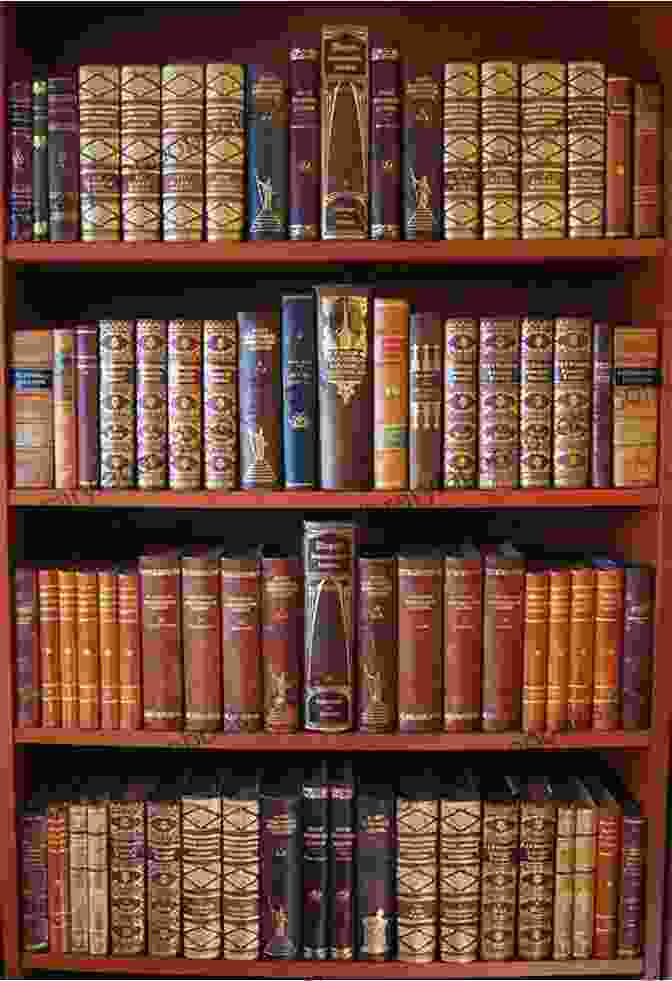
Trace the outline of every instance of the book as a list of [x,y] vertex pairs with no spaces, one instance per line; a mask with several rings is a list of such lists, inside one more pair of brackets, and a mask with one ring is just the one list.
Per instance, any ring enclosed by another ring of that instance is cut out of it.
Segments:
[[13,488],[48,488],[53,486],[54,476],[53,442],[54,438],[53,417],[53,349],[51,333],[47,330],[14,330],[9,336],[9,430],[11,478]]
[[101,722],[101,666],[98,597],[98,573],[96,568],[81,564],[76,569],[77,662],[76,673],[79,698],[79,728],[84,729],[99,729]]
[[540,733],[545,731],[547,723],[547,687],[549,652],[549,616],[550,570],[528,570],[525,575],[524,598],[523,669],[523,680],[521,714],[521,729],[527,733]]
[[248,237],[253,240],[285,240],[288,233],[288,66],[254,64],[247,65],[246,81],[247,151],[247,205]]
[[176,319],[168,321],[168,485],[173,490],[194,490],[202,487],[202,455],[203,445],[202,422],[202,345],[203,323],[199,320]]
[[182,865],[181,790],[179,779],[172,782],[166,780],[157,784],[148,797],[146,804],[146,842],[147,848],[146,869],[147,953],[154,957],[177,957],[182,948]]
[[360,551],[357,558],[358,617],[357,634],[358,697],[357,706],[357,729],[361,732],[390,732],[395,726],[397,715],[397,679],[398,663],[397,640],[397,572],[395,556]]
[[207,241],[238,241],[243,238],[245,227],[245,193],[244,172],[246,151],[245,88],[245,65],[219,62],[205,65],[205,236]]
[[38,586],[40,663],[39,675],[40,683],[41,717],[43,727],[60,727],[62,720],[62,698],[60,674],[59,617],[59,591],[58,568],[46,566],[37,570]]
[[181,606],[181,580],[178,550],[157,550],[140,556],[138,566],[140,588],[143,718],[144,728],[158,730],[178,730],[183,728],[184,708]]
[[320,238],[320,161],[321,139],[320,100],[321,75],[319,42],[296,40],[290,45],[289,58],[289,212],[288,216],[289,236],[290,240],[316,240]]
[[37,67],[32,82],[32,219],[33,241],[49,241],[49,180],[48,157],[48,80],[46,71]]
[[222,626],[223,674],[223,727],[225,732],[257,732],[263,728],[263,684],[261,638],[261,571],[258,554],[254,552],[240,555],[223,555],[220,559],[220,575]]
[[613,486],[618,487],[642,487],[655,486],[657,482],[658,409],[659,357],[659,340],[657,327],[615,325],[613,339],[614,365],[612,393],[613,401]]
[[395,862],[396,840],[395,797],[393,786],[380,780],[380,775],[370,766],[363,773],[359,771],[355,804],[356,852],[357,859],[355,864],[357,925],[356,936],[356,956],[359,961],[384,961],[393,959],[396,951],[396,871]]
[[374,488],[385,490],[403,489],[408,487],[408,463],[409,367],[409,303],[406,299],[376,298],[374,302],[373,322],[374,338],[373,398],[374,408]]
[[112,799],[109,804],[109,870],[110,892],[110,956],[126,957],[144,954],[146,943],[146,897],[145,882],[146,836],[145,826],[146,816],[145,798],[152,785],[148,781],[131,783],[123,792],[123,799]]
[[329,859],[329,789],[328,766],[325,758],[305,769],[302,788],[302,870],[303,906],[302,957],[309,960],[326,960],[328,953],[329,930],[328,911]]
[[18,815],[18,844],[21,872],[21,932],[22,950],[28,952],[45,951],[49,949],[48,916],[48,822],[46,797],[35,794],[25,802]]
[[520,805],[520,824],[517,949],[520,959],[531,961],[547,960],[551,958],[553,947],[553,924],[555,853],[557,804],[552,795],[552,789],[547,778],[531,776],[523,784]]
[[48,128],[47,151],[49,214],[49,241],[76,241],[79,237],[79,191],[78,172],[79,150],[79,129],[77,83],[74,72],[49,76],[47,83],[47,120]]
[[100,484],[102,488],[126,489],[134,486],[137,462],[135,432],[136,426],[135,345],[135,325],[133,320],[105,320],[99,321],[100,380],[99,385],[99,458]]
[[567,163],[568,169],[567,208],[568,238],[601,238],[604,234],[606,140],[606,73],[604,64],[597,61],[570,61],[567,66]]
[[480,119],[481,91],[479,65],[475,62],[448,62],[444,67],[443,140],[444,162],[443,174],[444,194],[444,239],[475,239],[481,237],[481,226],[482,222],[480,189],[481,153]]
[[78,476],[78,486],[83,489],[97,488],[99,479],[99,347],[98,327],[96,323],[77,323],[75,329],[76,352],[75,357],[76,383],[77,470]]
[[440,66],[425,71],[404,58],[402,62],[402,175],[401,179],[403,232],[406,240],[435,240],[443,237],[443,117],[442,74]]
[[57,327],[53,331],[53,400],[54,454],[55,488],[72,489],[78,487],[77,456],[77,414],[75,370],[75,334],[72,328]]
[[142,661],[140,646],[141,634],[139,600],[140,584],[137,563],[129,563],[119,567],[117,577],[119,624],[119,705],[120,717],[119,728],[123,730],[134,730],[142,728],[143,716],[141,675]]
[[120,654],[119,631],[119,606],[117,577],[115,568],[110,564],[98,571],[98,601],[100,660],[100,706],[101,710],[100,723],[102,729],[120,729]]
[[589,317],[557,317],[555,323],[555,339],[553,381],[553,486],[560,488],[587,488],[590,470],[592,322]]
[[493,317],[481,319],[480,326],[478,431],[479,435],[479,474],[478,485],[480,489],[518,488],[520,484],[520,351],[521,331],[519,318]]
[[181,799],[182,849],[182,934],[183,954],[186,959],[214,959],[221,957],[222,933],[222,804],[216,780],[207,774],[194,774]]
[[298,555],[276,555],[269,549],[261,557],[261,645],[263,668],[264,714],[264,728],[267,732],[278,733],[296,732],[300,727],[301,689],[301,654],[304,638],[304,589],[302,564]]
[[40,673],[41,661],[40,638],[40,610],[38,588],[38,573],[35,567],[25,562],[17,562],[14,568],[14,609],[15,681],[15,715],[17,727],[29,727],[41,725],[41,694]]
[[553,349],[554,323],[552,318],[524,317],[521,324],[520,399],[520,488],[548,488],[552,487],[553,435],[552,417],[553,409]]
[[120,79],[120,172],[122,227],[123,241],[158,241],[161,237],[161,72],[160,65],[122,65]]
[[469,317],[449,318],[445,321],[444,374],[443,484],[446,489],[458,489],[476,488],[478,479],[479,463],[477,444],[479,426],[478,376],[479,358],[479,321],[475,318]]
[[168,326],[165,320],[138,319],[135,326],[137,401],[136,430],[137,456],[137,485],[139,489],[148,490],[165,489],[168,484]]
[[9,84],[8,105],[8,152],[9,166],[8,215],[8,237],[10,241],[32,241],[33,231],[32,222],[33,200],[33,138],[32,85],[30,79],[14,80]]
[[478,959],[480,920],[482,808],[479,778],[468,767],[461,773],[448,774],[442,782],[439,806],[440,819],[439,840],[439,957],[442,962],[468,963]]
[[282,414],[279,410],[282,398],[281,335],[281,320],[276,312],[238,312],[239,338],[239,411],[240,477],[242,489],[267,488],[280,488],[282,481]]
[[438,882],[440,813],[436,782],[427,770],[411,775],[401,773],[396,800],[396,827],[397,849],[396,878],[398,945],[398,960],[407,963],[428,963],[436,958],[438,947],[439,895]]
[[523,239],[555,239],[565,237],[567,224],[566,190],[567,186],[567,65],[558,61],[525,62],[521,67],[521,223]]
[[121,79],[119,65],[80,65],[78,70],[79,126],[79,164],[81,241],[119,241],[121,237],[121,179],[120,168],[121,146]]
[[317,406],[315,298],[312,293],[282,296],[281,341],[283,424],[282,438],[285,486],[289,489],[316,488],[318,479],[317,466]]
[[654,586],[654,569],[641,564],[627,564],[624,571],[624,621],[623,654],[620,668],[619,683],[622,704],[621,723],[623,729],[628,730],[649,728],[653,648]]
[[204,177],[205,69],[203,64],[166,64],[161,67],[161,191],[163,239],[167,241],[201,241],[203,236],[204,214]]
[[409,368],[409,413],[410,417],[408,453],[409,459],[409,489],[414,490],[434,490],[442,487],[443,397],[443,327],[440,314],[431,312],[417,312],[410,315],[409,336],[410,363]]
[[606,200],[605,233],[606,237],[629,237],[632,233],[633,182],[633,81],[630,77],[609,74],[607,78],[606,161]]
[[568,727],[568,691],[569,679],[571,570],[564,561],[552,562],[549,571],[549,604],[547,682],[546,730],[550,732],[562,731]]
[[354,959],[355,937],[354,903],[356,890],[355,869],[355,778],[352,761],[348,758],[330,762],[328,771],[329,791],[329,876],[328,917],[330,926],[329,943],[329,955],[331,960],[350,960]]
[[500,776],[491,772],[483,788],[483,817],[481,883],[480,959],[485,960],[510,960],[514,957],[516,946],[516,918],[519,868],[517,860],[520,836],[520,796],[515,782],[508,776]]
[[595,570],[588,565],[571,569],[569,629],[570,629],[569,646],[568,723],[570,729],[587,729],[591,727],[593,710],[593,684],[595,628]]
[[109,920],[110,906],[109,855],[108,851],[109,839],[109,794],[101,788],[93,791],[92,798],[87,803],[87,871],[88,881],[89,953],[93,956],[105,956],[109,954],[110,940],[110,925]]
[[593,729],[606,731],[619,729],[621,711],[621,693],[619,689],[619,677],[623,656],[624,630],[624,567],[619,561],[597,558],[592,561],[595,572],[595,616],[592,724]]
[[663,223],[664,214],[662,173],[663,163],[663,96],[661,83],[643,83],[637,82],[634,87],[634,123],[633,146],[634,157],[633,188],[633,236],[637,238],[662,236],[664,232]]
[[68,849],[69,855],[68,882],[71,913],[70,928],[70,954],[89,954],[89,899],[87,805],[85,788],[81,788],[68,804]]
[[520,66],[512,61],[484,61],[480,65],[481,104],[481,178],[483,239],[518,239],[520,235]]
[[593,327],[592,372],[592,415],[591,440],[591,471],[590,478],[591,486],[606,488],[612,486],[612,390],[611,385],[613,354],[613,332],[611,324],[604,322],[596,322]]
[[387,45],[373,38],[370,51],[371,101],[370,165],[370,237],[374,240],[398,240],[401,236],[401,139],[402,117],[400,55],[398,43]]
[[218,549],[206,550],[195,548],[183,553],[181,558],[182,654],[184,673],[185,730],[214,731],[222,728],[222,634],[220,600],[221,595],[219,553]]
[[585,959],[593,957],[593,937],[597,832],[597,806],[583,780],[575,780],[577,807],[574,884],[574,904],[572,928],[572,954],[575,959]]
[[226,960],[258,960],[260,946],[260,809],[258,775],[256,771],[234,771],[225,776],[222,785],[222,957]]
[[281,773],[271,773],[269,768],[264,770],[260,793],[260,952],[263,959],[297,960],[303,943],[301,936],[303,915],[302,904],[302,818],[301,809],[303,772],[297,767],[289,767]]
[[238,431],[238,327],[235,319],[218,320],[206,319],[203,325],[203,421],[204,483],[206,490],[231,490],[238,486],[239,438]]
[[554,796],[557,802],[557,819],[555,843],[554,893],[552,919],[553,925],[553,937],[552,956],[554,960],[569,960],[572,956],[572,937],[574,913],[574,887],[576,852],[576,833],[578,801],[574,799],[574,792],[569,780],[564,782],[554,777],[552,783]]
[[483,621],[482,591],[483,587],[482,563],[479,551],[468,541],[450,551],[444,557],[443,624],[443,730],[449,732],[460,732],[476,730],[480,727],[481,713],[481,686],[482,682],[481,661]]
[[484,558],[482,703],[482,726],[485,731],[519,730],[521,719],[521,698],[523,670],[523,636],[525,560],[522,554],[506,542],[496,549],[487,553]]
[[59,672],[61,691],[61,727],[66,728],[78,728],[80,720],[79,711],[78,660],[78,621],[76,567],[74,563],[66,563],[57,570],[58,582],[58,612]]
[[618,930],[619,888],[621,876],[622,808],[619,802],[600,778],[592,774],[584,774],[582,779],[597,807],[596,818],[595,872],[594,903],[593,942],[592,957],[597,960],[613,959],[617,956]]
[[643,892],[647,855],[647,818],[642,815],[642,807],[625,789],[621,789],[618,799],[622,809],[621,864],[619,890],[617,958],[638,957],[642,955],[645,913],[645,901]]
[[69,845],[68,822],[68,805],[65,801],[49,802],[47,809],[47,888],[49,949],[51,953],[61,954],[70,953],[70,924],[71,914],[69,880]]
[[397,558],[398,588],[398,645],[399,657],[398,680],[398,705],[399,731],[407,733],[436,732],[441,730],[443,715],[442,679],[443,669],[442,633],[443,627],[443,563],[441,555],[415,551],[401,551]]

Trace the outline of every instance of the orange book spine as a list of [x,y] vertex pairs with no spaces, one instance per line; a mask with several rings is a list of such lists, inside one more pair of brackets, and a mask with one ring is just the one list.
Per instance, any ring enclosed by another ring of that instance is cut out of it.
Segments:
[[620,720],[620,703],[619,670],[622,654],[624,631],[624,569],[606,560],[595,572],[596,586],[595,609],[593,723],[593,729],[605,731],[618,729]]
[[120,725],[120,658],[119,635],[119,618],[117,578],[113,570],[100,571],[98,578],[98,604],[100,635],[100,669],[101,721],[102,729],[118,729]]
[[42,726],[47,727],[59,727],[61,723],[61,696],[59,654],[59,596],[58,569],[38,569],[38,596],[39,594],[41,682]]
[[522,730],[528,733],[544,732],[546,724],[547,677],[549,649],[549,571],[526,572],[525,581],[525,599],[523,657]]
[[77,668],[79,691],[79,707],[80,729],[97,729],[100,725],[100,669],[99,646],[98,589],[98,577],[96,571],[86,570],[78,570],[76,574],[77,592],[78,661]]
[[73,328],[56,328],[53,332],[53,366],[54,457],[55,487],[61,489],[73,489],[78,486],[76,389],[75,378],[75,333]]
[[53,486],[54,472],[53,447],[53,346],[50,330],[18,330],[11,333],[10,339],[9,402],[9,431],[13,487],[19,488],[49,488]]
[[548,656],[546,725],[547,731],[562,731],[567,727],[568,707],[568,680],[570,633],[570,569],[550,569]]
[[59,612],[59,649],[62,713],[61,725],[65,728],[77,728],[79,724],[79,711],[77,665],[77,618],[76,573],[74,568],[58,570]]
[[568,724],[571,729],[586,729],[591,727],[592,717],[593,675],[593,657],[595,633],[595,574],[592,568],[571,569],[569,678],[568,699]]
[[374,488],[388,490],[408,488],[408,427],[409,405],[409,302],[404,299],[379,298],[374,301]]
[[134,730],[141,729],[143,716],[142,705],[139,599],[139,579],[137,569],[129,569],[118,572],[119,649],[119,689],[120,717],[119,728],[125,730]]

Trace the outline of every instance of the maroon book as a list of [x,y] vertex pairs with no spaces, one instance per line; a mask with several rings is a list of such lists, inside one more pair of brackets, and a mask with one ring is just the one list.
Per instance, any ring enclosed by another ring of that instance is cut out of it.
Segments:
[[523,641],[525,562],[523,555],[507,544],[485,555],[484,564],[483,631],[482,726],[485,731],[519,730],[521,726],[523,671]]
[[99,477],[99,383],[98,328],[96,323],[83,323],[75,325],[76,347],[75,367],[76,373],[77,438],[79,488],[92,489],[98,487]]
[[240,472],[242,489],[281,487],[282,479],[281,450],[281,431],[282,423],[281,330],[280,315],[275,312],[238,312],[239,336],[239,390]]
[[449,554],[444,558],[443,635],[444,663],[444,690],[443,729],[449,732],[463,732],[480,728],[481,708],[482,596],[483,579],[481,557],[478,550],[466,543],[454,553]]
[[185,728],[189,730],[213,731],[222,728],[222,675],[219,554],[214,550],[209,552],[196,550],[183,554],[181,561],[184,682],[185,706]]
[[620,674],[620,685],[622,696],[622,727],[627,730],[648,728],[650,719],[651,683],[653,651],[654,583],[654,569],[641,565],[632,565],[625,567],[624,623],[623,653]]
[[32,87],[30,79],[10,82],[8,104],[9,196],[8,200],[9,234],[9,241],[32,241],[32,199],[33,195],[32,148]]
[[370,155],[370,238],[375,239],[398,240],[401,236],[401,99],[400,54],[398,45],[389,46],[377,45],[374,40],[371,49],[371,130]]
[[355,837],[354,816],[354,779],[352,761],[347,759],[342,762],[329,762],[329,798],[330,820],[329,855],[329,893],[331,934],[329,940],[329,952],[331,960],[352,960],[354,955],[353,917],[354,879],[354,843]]
[[79,237],[79,144],[78,83],[74,73],[48,77],[48,141],[47,145],[49,193],[49,241],[76,241]]
[[634,225],[633,232],[635,238],[663,236],[663,199],[664,195],[663,180],[663,97],[662,86],[657,83],[639,83],[634,86],[634,206],[633,213]]
[[302,562],[298,556],[283,556],[263,555],[262,560],[262,649],[264,684],[264,727],[266,731],[284,733],[293,732],[299,729],[301,680],[300,675],[301,654],[304,637],[304,607]]
[[409,472],[410,490],[431,490],[440,488],[442,475],[443,405],[443,325],[439,313],[423,312],[412,314],[410,320],[410,383],[409,400],[410,406]]
[[357,633],[358,693],[358,730],[365,732],[387,732],[394,728],[396,721],[398,653],[397,642],[397,605],[396,598],[397,574],[395,557],[361,554],[358,558],[358,629]]
[[621,853],[621,874],[619,886],[618,935],[617,958],[635,958],[641,956],[644,936],[644,875],[646,863],[646,843],[647,819],[642,816],[640,804],[632,799],[627,799],[622,802],[623,811]]
[[15,685],[16,697],[16,723],[18,727],[37,726],[41,725],[39,615],[37,569],[25,563],[17,563],[14,574],[15,630],[15,645],[16,667]]
[[229,732],[256,732],[262,728],[263,709],[261,663],[260,580],[260,566],[257,554],[223,556],[220,560],[220,578],[222,621],[223,677],[223,728]]
[[591,451],[591,483],[593,487],[607,488],[612,486],[611,459],[612,437],[612,405],[611,378],[613,358],[613,331],[610,323],[596,322],[593,326],[593,352],[592,363],[593,379]]
[[183,711],[184,707],[179,551],[170,549],[158,550],[140,557],[139,562],[142,620],[142,665],[144,712],[144,728],[158,730],[178,730],[184,727]]
[[400,731],[409,733],[441,731],[443,708],[442,604],[443,574],[441,557],[437,554],[403,554],[398,555],[398,616],[399,646],[398,705]]
[[607,77],[606,177],[606,224],[605,233],[607,237],[629,237],[632,233],[632,189],[633,82],[631,78],[611,75]]
[[402,189],[404,237],[409,240],[422,240],[441,239],[443,231],[442,183],[443,169],[442,69],[440,65],[427,72],[418,71],[417,67],[403,63],[403,114]]
[[48,951],[48,844],[47,805],[45,800],[35,798],[28,801],[20,817],[19,838],[21,861],[21,887],[22,949],[27,952]]
[[320,238],[320,152],[321,142],[320,119],[320,47],[318,38],[316,45],[305,45],[295,42],[290,49],[289,82],[289,238],[293,240],[315,240]]

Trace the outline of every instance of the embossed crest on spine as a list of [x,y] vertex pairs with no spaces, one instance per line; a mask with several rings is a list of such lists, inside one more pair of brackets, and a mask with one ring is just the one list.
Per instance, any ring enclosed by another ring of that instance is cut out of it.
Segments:
[[520,66],[513,62],[488,61],[481,65],[482,114],[481,119],[481,161],[483,216],[483,239],[518,239],[520,235]]
[[480,74],[478,64],[469,62],[453,62],[445,65],[444,74],[444,239],[475,239],[480,237],[481,227],[480,179]]
[[158,241],[161,236],[161,73],[159,65],[134,65],[121,67],[121,184],[123,237],[125,241]]
[[203,232],[204,201],[204,65],[164,65],[161,70],[162,126],[161,134],[162,154],[162,189],[163,235],[167,241],[201,241]]
[[245,197],[244,170],[246,147],[245,116],[245,69],[243,65],[227,63],[208,63],[205,70],[205,200],[206,240],[211,241],[237,241],[243,238],[245,214]]
[[117,241],[121,238],[120,165],[121,135],[120,104],[120,68],[112,65],[86,65],[79,68],[80,183],[81,235],[83,241]]

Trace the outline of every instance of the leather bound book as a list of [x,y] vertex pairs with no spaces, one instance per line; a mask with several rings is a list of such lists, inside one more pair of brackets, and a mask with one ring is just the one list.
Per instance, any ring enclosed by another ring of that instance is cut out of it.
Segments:
[[83,792],[80,797],[68,803],[68,845],[69,855],[68,878],[71,915],[70,924],[70,954],[89,954],[89,905],[88,860],[87,804]]
[[643,487],[656,486],[657,480],[658,431],[657,427],[659,367],[659,338],[657,327],[622,325],[614,327],[613,427],[613,483],[615,487]]
[[247,148],[247,205],[248,237],[253,240],[283,240],[287,238],[288,225],[288,66],[266,66],[259,64],[248,64],[246,78]]
[[443,560],[439,554],[403,552],[397,557],[398,585],[398,645],[399,655],[398,688],[399,731],[408,733],[436,732],[441,730],[443,718],[443,645],[442,641],[443,621]]
[[478,959],[480,920],[482,805],[478,778],[467,768],[463,773],[452,775],[441,787],[439,849],[439,957],[442,962],[468,963]]
[[145,879],[146,838],[145,825],[145,797],[150,786],[136,784],[126,789],[122,799],[109,801],[110,946],[110,956],[126,957],[144,954],[146,945],[146,912]]
[[395,875],[396,839],[395,798],[393,789],[388,782],[379,782],[370,766],[364,774],[359,774],[356,802],[356,907],[357,911],[356,956],[359,961],[384,961],[393,959],[396,951],[396,888]]
[[59,669],[61,688],[61,702],[62,706],[61,723],[62,728],[79,728],[78,645],[77,635],[78,629],[77,588],[75,563],[67,563],[57,571],[58,578],[59,630]]
[[124,241],[158,241],[161,237],[161,72],[159,65],[123,65],[121,69],[120,83],[121,123],[121,181],[122,233]]
[[241,488],[246,489],[281,487],[282,479],[282,419],[281,320],[276,312],[238,312],[239,338],[239,415]]
[[412,314],[410,318],[409,339],[410,362],[409,395],[410,430],[409,435],[409,486],[411,490],[434,490],[442,487],[443,341],[443,326],[439,313],[422,312]]
[[303,893],[301,877],[302,863],[302,821],[301,808],[303,771],[291,767],[281,774],[271,774],[270,767],[262,777],[260,800],[260,863],[261,885],[260,895],[261,957],[265,959],[295,960],[299,958],[302,947]]
[[605,198],[606,123],[606,74],[604,64],[596,61],[570,61],[567,66],[567,138],[568,184],[567,192],[568,234],[570,238],[600,238],[604,236]]
[[32,727],[41,725],[41,702],[40,671],[41,664],[40,635],[40,610],[38,590],[38,572],[35,567],[24,562],[17,562],[14,569],[14,604],[15,626],[14,640],[15,650],[15,687],[16,723],[17,727]]
[[374,361],[373,384],[374,418],[374,488],[384,490],[404,489],[408,487],[409,359],[409,303],[406,299],[376,298],[374,302]]
[[569,628],[570,632],[569,643],[568,724],[570,729],[590,729],[592,721],[593,679],[593,656],[595,636],[595,571],[589,566],[581,566],[570,569],[571,582]]
[[443,136],[444,162],[443,174],[444,186],[444,239],[476,239],[481,237],[481,194],[480,77],[479,65],[475,62],[451,62],[444,65],[444,132]]
[[592,378],[591,485],[595,487],[607,488],[612,486],[612,394],[611,385],[613,354],[613,331],[610,323],[596,322],[593,327]]
[[53,380],[54,446],[55,488],[73,489],[78,486],[77,461],[77,418],[75,372],[75,338],[73,328],[58,328],[53,329],[53,359],[54,369]]
[[59,642],[59,586],[58,569],[47,567],[38,569],[39,632],[40,654],[40,690],[42,727],[60,727],[62,722],[62,701],[61,696]]
[[521,699],[523,668],[523,638],[525,561],[521,553],[509,545],[505,545],[486,555],[484,561],[482,726],[485,731],[519,730],[521,721]]
[[567,64],[549,61],[522,64],[521,73],[521,195],[522,239],[555,239],[565,237],[567,220],[566,192],[567,176]]
[[92,489],[98,486],[99,474],[99,346],[98,327],[96,323],[80,323],[75,326],[76,350],[75,360],[76,376],[76,416],[77,436],[76,440],[78,459],[78,487],[85,489]]
[[196,550],[184,552],[181,559],[182,637],[182,651],[184,670],[185,730],[214,731],[222,728],[222,659],[219,554],[217,550],[207,551]]
[[259,789],[257,772],[233,772],[224,782],[222,790],[222,957],[226,960],[255,960],[259,959],[260,939],[260,855]]
[[594,912],[597,820],[597,806],[584,782],[574,778],[576,789],[576,833],[574,887],[574,907],[572,929],[572,956],[576,959],[588,959],[592,957]]
[[481,63],[481,163],[483,234],[484,239],[518,239],[520,235],[520,66],[513,61],[489,61]]
[[481,711],[481,672],[483,613],[482,596],[483,578],[480,552],[468,542],[445,556],[444,563],[443,625],[443,644],[444,658],[443,671],[444,685],[443,730],[449,732],[464,732],[480,729]]
[[551,959],[553,947],[554,865],[556,838],[557,803],[552,798],[552,789],[544,778],[530,777],[525,784],[520,806],[520,825],[517,951],[521,960],[535,961]]
[[373,310],[372,291],[367,288],[334,286],[330,287],[316,287],[318,307],[318,392],[320,447],[320,479],[322,488],[328,490],[370,490],[372,477],[373,415],[372,407],[373,375],[371,318]]
[[520,804],[515,786],[509,777],[495,776],[493,771],[483,792],[483,822],[481,879],[481,918],[480,959],[485,960],[510,960],[514,957],[516,946],[516,923],[520,818]]
[[182,844],[180,786],[167,784],[159,784],[146,802],[146,835],[147,849],[146,872],[147,948],[148,955],[154,957],[175,957],[179,955],[182,945],[181,927],[182,922]]
[[79,695],[79,728],[84,729],[99,729],[101,724],[101,671],[98,600],[98,574],[95,568],[77,567],[76,576],[77,616],[77,666],[76,673]]
[[161,195],[163,219],[163,238],[167,241],[201,241],[203,236],[204,214],[204,169],[205,73],[203,64],[174,64],[161,67]]
[[634,180],[633,234],[635,238],[663,236],[664,199],[663,182],[663,94],[662,85],[658,83],[636,83],[634,89]]
[[552,487],[553,433],[552,417],[553,409],[553,351],[554,321],[549,318],[524,317],[521,326],[520,405],[520,487],[525,488],[548,488]]
[[370,159],[370,237],[374,240],[398,240],[401,236],[401,134],[402,122],[400,53],[398,44],[386,46],[373,39],[371,47],[371,114]]
[[321,222],[323,239],[367,239],[369,234],[369,36],[367,27],[339,25],[322,27],[321,92]]
[[48,160],[48,80],[45,72],[33,78],[32,85],[32,197],[33,241],[49,241],[49,183]]
[[203,424],[205,489],[210,490],[232,490],[238,486],[238,464],[239,448],[238,425],[238,328],[235,319],[219,320],[206,319],[203,326]]
[[304,599],[302,562],[298,555],[286,556],[269,553],[262,556],[261,563],[262,578],[261,587],[261,637],[263,668],[264,710],[264,729],[269,732],[282,733],[296,732],[300,727],[301,687],[301,657],[304,639]]
[[168,478],[171,489],[184,491],[200,489],[202,482],[202,345],[203,321],[178,319],[168,321]]
[[166,731],[183,729],[183,669],[179,554],[175,549],[139,556],[141,626],[143,718],[145,728]]
[[581,776],[597,806],[596,823],[594,926],[592,958],[597,959],[615,959],[617,955],[618,932],[619,889],[621,873],[622,807],[601,779],[593,775]]
[[25,330],[10,332],[9,399],[9,429],[11,476],[14,488],[48,488],[53,486],[54,476],[53,435],[53,346],[51,332],[47,330]]
[[244,234],[245,202],[244,172],[246,149],[245,100],[245,65],[229,63],[208,63],[205,67],[205,228],[207,241],[240,241]]
[[520,484],[520,322],[518,318],[494,317],[480,319],[479,392],[479,489],[517,488]]
[[522,731],[528,733],[542,733],[546,727],[547,697],[547,684],[549,653],[549,615],[550,571],[528,571],[525,576],[524,605],[522,716]]
[[101,568],[98,574],[98,599],[100,650],[100,685],[101,707],[101,727],[105,729],[120,729],[120,648],[119,625],[119,606],[117,576],[113,567]]
[[289,59],[289,238],[293,240],[316,240],[320,238],[320,161],[321,139],[320,110],[320,55],[319,42],[314,45],[295,42],[290,46]]
[[443,482],[446,489],[467,489],[476,487],[479,467],[477,447],[479,402],[478,394],[479,338],[479,322],[475,317],[447,318],[445,326],[444,367],[444,426],[443,449]]
[[305,521],[303,547],[305,586],[304,711],[304,727],[309,730],[328,732],[347,732],[353,727],[354,667],[354,563],[356,527],[352,522]]
[[606,159],[606,224],[605,233],[607,237],[630,237],[632,232],[633,158],[633,79],[623,76],[608,75],[607,80]]
[[550,732],[562,731],[567,728],[570,643],[570,614],[571,570],[560,561],[549,568],[549,608],[546,729]]
[[110,937],[109,920],[110,905],[109,860],[108,848],[109,844],[109,827],[108,796],[102,789],[87,805],[87,852],[89,936],[89,953],[93,956],[107,956],[109,952]]
[[74,73],[48,77],[47,89],[48,135],[47,147],[49,194],[49,241],[75,241],[79,239],[79,124],[77,90],[77,81]]
[[18,842],[21,862],[21,928],[22,950],[28,952],[47,951],[49,946],[48,899],[48,824],[46,800],[36,795],[25,803],[19,816]]
[[553,933],[552,956],[554,960],[569,960],[572,956],[572,940],[574,905],[574,888],[576,841],[577,803],[574,798],[571,782],[553,779],[553,794],[557,802],[557,819],[555,845],[555,867],[553,909],[552,913]]
[[181,799],[182,821],[182,916],[183,956],[188,959],[213,959],[221,957],[222,937],[222,803],[216,781],[206,775],[198,775],[192,779]]
[[352,960],[354,956],[355,933],[354,902],[356,888],[355,871],[355,780],[352,761],[342,758],[336,762],[329,762],[329,889],[328,904],[331,929],[329,940],[329,954],[331,960]]
[[619,798],[623,812],[621,848],[621,871],[619,888],[618,935],[617,958],[634,958],[642,956],[646,907],[643,893],[647,855],[647,818],[641,814],[641,805],[627,794]]
[[402,63],[403,130],[402,135],[402,177],[401,181],[404,239],[409,240],[437,240],[443,238],[443,121],[442,74],[440,65],[424,72],[404,59]]
[[555,323],[554,375],[553,481],[556,488],[587,488],[590,472],[591,396],[592,370],[591,358],[592,344],[592,323],[589,317],[557,317]]
[[620,684],[622,703],[622,728],[627,730],[648,728],[650,720],[651,689],[653,646],[654,586],[654,571],[650,566],[628,564],[624,571],[624,630],[623,653],[620,675]]
[[70,922],[71,914],[69,889],[68,804],[61,801],[49,803],[47,810],[47,873],[48,895],[48,924],[49,952],[55,954],[70,953]]
[[619,684],[623,655],[624,633],[624,569],[621,563],[607,559],[594,559],[593,564],[595,571],[595,623],[594,646],[594,678],[592,724],[593,729],[605,731],[619,729],[621,692]]
[[133,563],[120,567],[117,576],[119,623],[119,669],[120,730],[134,730],[142,728],[143,719],[141,673],[142,656],[140,646],[139,576],[137,564]]
[[8,98],[8,155],[9,159],[8,224],[8,237],[10,241],[32,241],[33,180],[32,111],[32,87],[30,79],[10,82]]
[[281,329],[283,433],[284,483],[288,489],[311,489],[317,487],[317,414],[315,296],[310,294],[283,295]]
[[303,958],[309,960],[326,960],[328,955],[329,928],[328,915],[329,835],[329,795],[328,768],[326,759],[322,759],[317,763],[306,769],[303,782],[302,819],[303,848],[302,857],[303,907]]
[[257,553],[253,555],[223,556],[220,560],[220,578],[222,621],[223,677],[223,727],[226,732],[256,732],[261,730],[263,722],[263,692],[261,656],[261,571]]
[[358,555],[358,621],[357,638],[358,688],[357,727],[359,731],[371,733],[392,731],[395,727],[397,715],[398,642],[397,637],[397,579],[396,558],[391,555],[368,554],[364,552]]
[[137,412],[136,425],[137,453],[137,487],[147,491],[167,488],[168,478],[168,330],[166,321],[140,318],[136,323],[135,341],[136,345]]
[[79,69],[79,108],[81,237],[83,241],[119,241],[121,236],[121,189],[120,158],[121,154],[120,69],[119,65],[81,65]]
[[440,807],[438,786],[430,773],[418,771],[412,778],[406,774],[401,775],[396,803],[396,826],[397,848],[396,876],[398,939],[398,960],[407,963],[427,963],[436,959],[438,947],[439,895],[438,886]]
[[99,417],[100,487],[112,489],[125,489],[134,487],[136,466],[135,418],[136,412],[135,395],[135,325],[133,320],[100,320],[99,326],[100,374],[99,397]]

